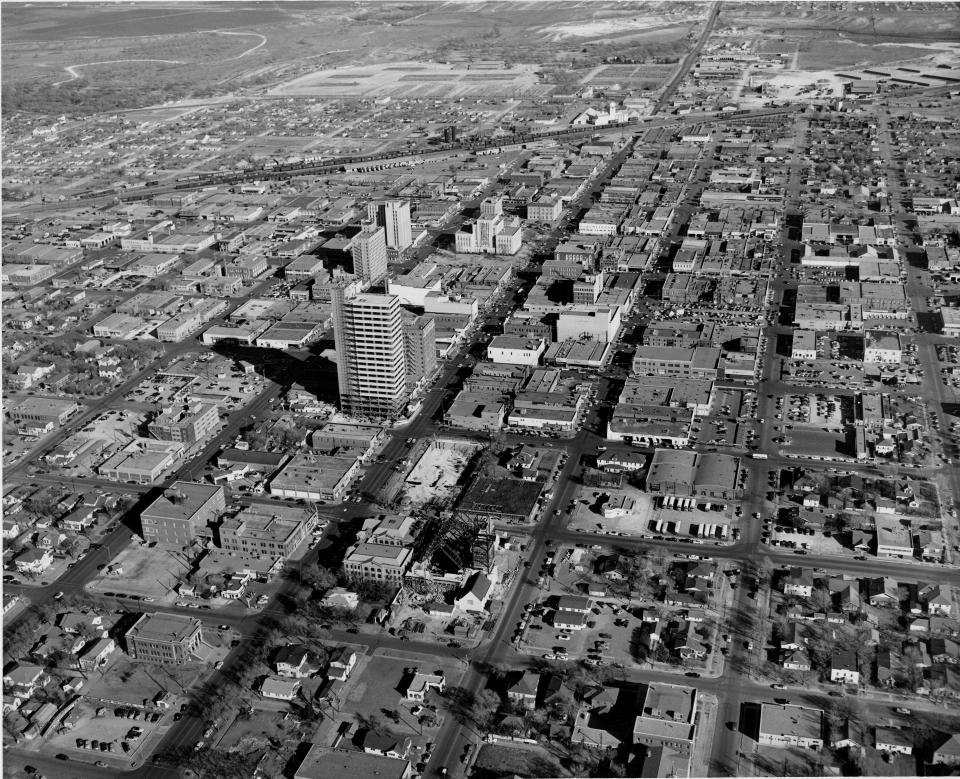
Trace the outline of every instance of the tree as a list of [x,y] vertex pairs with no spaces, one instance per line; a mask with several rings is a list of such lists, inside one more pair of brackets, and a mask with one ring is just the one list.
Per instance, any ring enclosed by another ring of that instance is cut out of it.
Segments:
[[318,593],[324,593],[336,586],[337,582],[337,576],[326,567],[319,565],[311,565],[301,572],[300,577],[303,584],[311,588]]

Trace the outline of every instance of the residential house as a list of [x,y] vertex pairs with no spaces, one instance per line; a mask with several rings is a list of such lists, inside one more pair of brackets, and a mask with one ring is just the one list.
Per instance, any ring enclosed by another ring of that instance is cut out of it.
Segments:
[[960,663],[960,642],[950,638],[942,637],[934,637],[929,639],[928,644],[928,648],[930,659],[936,663],[948,663],[953,664]]
[[79,661],[80,667],[84,670],[90,672],[104,665],[117,648],[116,644],[112,638],[107,637],[103,637],[98,639],[82,651]]
[[407,700],[424,703],[427,693],[432,689],[441,694],[445,687],[445,681],[442,674],[427,674],[416,671],[407,688],[405,696]]
[[295,697],[301,686],[301,681],[298,679],[292,679],[267,676],[261,682],[259,690],[261,696],[270,699],[290,701]]
[[794,595],[802,597],[811,597],[814,584],[813,574],[811,570],[800,567],[792,567],[783,580],[783,592],[787,595]]
[[477,571],[469,580],[462,593],[454,599],[454,605],[456,609],[468,612],[483,612],[489,599],[492,583],[489,577],[481,571]]
[[882,650],[877,652],[876,661],[876,674],[877,682],[880,686],[889,688],[899,686],[904,679],[902,658],[899,654],[888,650]]
[[931,762],[935,765],[960,766],[960,734],[955,733],[951,735],[938,747],[934,750]]
[[4,689],[11,688],[28,696],[32,696],[37,687],[41,685],[46,675],[44,668],[40,666],[31,664],[16,664],[5,672],[2,678]]
[[46,571],[53,563],[53,557],[50,549],[27,549],[18,556],[15,560],[15,565],[19,573],[26,574],[40,575]]
[[277,651],[274,660],[274,665],[276,672],[280,677],[300,679],[309,676],[312,670],[309,666],[309,652],[306,647],[299,645],[289,645],[281,648]]
[[928,615],[950,616],[953,610],[953,589],[950,585],[944,584],[935,584],[926,586],[918,589],[918,598],[925,603]]
[[890,577],[878,577],[867,580],[866,587],[868,599],[871,606],[878,607],[897,607],[900,603],[898,582]]
[[374,754],[396,759],[406,759],[410,751],[412,741],[409,736],[402,737],[389,732],[366,731],[363,738],[363,751],[368,754]]
[[334,680],[345,681],[356,666],[357,662],[357,656],[355,652],[350,650],[345,647],[339,647],[331,653],[327,673],[327,678]]
[[709,647],[697,638],[691,624],[685,620],[681,622],[672,622],[668,628],[668,635],[663,637],[663,643],[673,654],[677,655],[683,660],[695,659],[700,660],[705,659],[709,651]]
[[866,743],[864,728],[863,724],[848,718],[837,728],[831,743],[831,747],[835,749],[847,749],[854,753],[862,753]]
[[882,727],[877,727],[875,731],[875,748],[880,752],[890,754],[899,754],[910,755],[913,751],[913,742],[904,732],[898,728]]
[[540,674],[529,670],[524,670],[521,675],[511,686],[507,688],[507,696],[509,701],[528,709],[534,709],[536,704],[536,700],[539,683],[541,678]]
[[850,651],[838,651],[833,653],[831,660],[830,677],[831,682],[843,684],[852,684],[857,685],[860,681],[860,676],[857,656],[856,652]]

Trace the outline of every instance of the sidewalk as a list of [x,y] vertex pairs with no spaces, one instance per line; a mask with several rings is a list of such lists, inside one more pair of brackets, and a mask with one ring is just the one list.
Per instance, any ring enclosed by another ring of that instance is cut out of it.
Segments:
[[697,717],[695,740],[694,746],[690,757],[688,775],[692,777],[704,777],[709,776],[710,761],[713,749],[713,743],[718,734],[716,730],[719,725],[717,718],[719,707],[719,702],[716,696],[706,694],[698,690],[699,706]]

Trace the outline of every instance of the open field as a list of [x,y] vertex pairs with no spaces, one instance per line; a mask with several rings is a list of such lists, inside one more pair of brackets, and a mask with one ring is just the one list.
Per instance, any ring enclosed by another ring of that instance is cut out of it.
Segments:
[[[155,106],[174,100],[213,98],[248,90],[252,96],[265,88],[275,94],[452,97],[500,94],[539,96],[596,64],[601,56],[622,54],[641,61],[663,56],[676,63],[703,13],[702,7],[685,4],[652,3],[625,14],[622,4],[610,2],[582,3],[463,3],[354,6],[336,3],[271,5],[203,3],[188,9],[170,2],[131,6],[79,4],[62,6],[5,3],[2,12],[2,65],[4,69],[4,109],[46,114],[87,114]],[[400,69],[383,69],[374,77],[362,67],[394,60]],[[571,64],[587,41],[595,47],[590,56]],[[469,64],[488,60],[484,66],[467,71]],[[506,64],[507,69],[495,71],[489,62]],[[544,77],[532,73],[543,63]]]
[[522,66],[501,70],[478,70],[438,63],[421,63],[399,61],[386,68],[380,65],[356,66],[318,71],[295,79],[271,90],[271,94],[290,96],[347,97],[459,97],[484,95],[529,93],[538,89],[538,81],[533,66]]

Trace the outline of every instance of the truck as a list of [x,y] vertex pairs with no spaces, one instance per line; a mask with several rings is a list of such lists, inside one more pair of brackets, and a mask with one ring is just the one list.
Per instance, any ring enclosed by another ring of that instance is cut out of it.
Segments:
[[751,453],[751,458],[753,459],[764,460],[768,459],[768,455],[764,453]]

